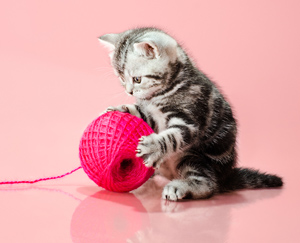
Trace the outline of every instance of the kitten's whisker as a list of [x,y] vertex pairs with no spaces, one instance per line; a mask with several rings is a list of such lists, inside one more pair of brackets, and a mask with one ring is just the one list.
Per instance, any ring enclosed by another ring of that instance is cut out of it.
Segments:
[[110,66],[98,66],[94,69],[103,68],[107,68],[112,69],[112,67]]
[[110,73],[106,72],[108,73],[102,73],[104,74],[100,76],[103,76],[101,77],[107,79],[109,77],[114,77],[116,76],[112,73]]
[[[112,93],[111,92],[111,96],[109,100],[108,101],[108,102],[113,104],[115,100],[120,100],[119,97],[124,96],[124,91],[118,91],[120,92]],[[120,103],[120,101],[117,102]],[[122,101],[121,103],[123,103]]]

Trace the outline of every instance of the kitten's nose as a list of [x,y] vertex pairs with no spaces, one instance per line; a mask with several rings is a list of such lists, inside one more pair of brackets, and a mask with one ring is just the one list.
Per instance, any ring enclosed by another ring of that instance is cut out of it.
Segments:
[[125,87],[126,91],[128,94],[133,95],[133,85],[130,83],[126,83]]

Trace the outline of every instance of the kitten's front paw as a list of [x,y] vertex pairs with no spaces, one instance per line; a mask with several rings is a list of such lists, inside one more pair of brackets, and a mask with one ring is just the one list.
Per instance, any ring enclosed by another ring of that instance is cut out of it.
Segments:
[[121,106],[117,106],[117,107],[110,106],[104,111],[99,114],[99,116],[100,116],[108,112],[114,111],[118,111],[126,113],[128,113],[128,109],[126,109],[125,105]]
[[106,109],[106,112],[115,111],[119,111],[125,113],[130,113],[128,107],[126,105],[123,105],[115,107],[111,106]]
[[115,111],[119,111],[125,113],[130,113],[130,114],[138,117],[141,118],[141,116],[139,112],[134,104],[129,104],[125,105],[121,105],[116,107],[111,106],[106,109],[106,112]]
[[152,167],[157,168],[161,164],[163,155],[158,141],[158,135],[154,133],[148,136],[142,136],[139,140],[139,141],[136,152],[136,156],[138,157],[142,157],[144,161],[144,164],[148,167]]
[[176,201],[184,198],[188,193],[187,187],[184,182],[183,182],[179,180],[173,180],[164,187],[162,194],[162,198],[168,200],[172,201]]

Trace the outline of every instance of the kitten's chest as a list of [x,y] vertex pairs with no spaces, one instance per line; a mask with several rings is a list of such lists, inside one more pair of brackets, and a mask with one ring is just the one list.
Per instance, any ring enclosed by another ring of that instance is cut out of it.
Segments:
[[147,121],[150,126],[151,126],[155,133],[158,133],[166,129],[166,126],[167,114],[162,112],[161,111],[159,107],[153,104],[148,104],[148,105],[143,107],[143,111],[147,118]]

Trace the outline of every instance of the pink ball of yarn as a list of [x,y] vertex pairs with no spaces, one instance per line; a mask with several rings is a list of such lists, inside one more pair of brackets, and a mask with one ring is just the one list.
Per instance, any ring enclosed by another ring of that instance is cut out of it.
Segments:
[[154,172],[154,168],[147,168],[143,163],[143,159],[136,156],[136,150],[138,143],[138,139],[142,136],[146,136],[154,132],[145,121],[131,114],[114,111],[105,113],[93,121],[85,130],[80,142],[79,153],[81,164],[85,172],[97,185],[110,191],[119,192],[127,192],[135,189],[140,186],[152,176]]

